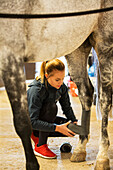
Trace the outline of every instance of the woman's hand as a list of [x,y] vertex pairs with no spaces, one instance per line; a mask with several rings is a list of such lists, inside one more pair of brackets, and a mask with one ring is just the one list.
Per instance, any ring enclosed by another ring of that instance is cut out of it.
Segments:
[[[56,125],[56,127],[55,131],[59,132],[69,137],[71,137],[75,136],[75,133],[71,131],[71,130],[67,128],[67,124],[68,126],[70,122],[69,120],[68,122],[60,125]],[[75,123],[75,122],[74,121],[74,123]]]

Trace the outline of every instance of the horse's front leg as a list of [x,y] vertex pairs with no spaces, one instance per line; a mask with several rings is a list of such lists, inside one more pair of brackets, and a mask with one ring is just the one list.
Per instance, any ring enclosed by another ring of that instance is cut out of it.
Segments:
[[3,55],[3,61],[2,59],[1,70],[2,76],[6,89],[11,105],[13,113],[13,117],[15,129],[20,138],[21,138],[25,153],[26,159],[26,169],[29,170],[39,170],[39,165],[34,155],[32,147],[30,138],[31,134],[31,126],[29,117],[28,112],[27,100],[26,89],[24,72],[23,63],[22,59],[16,56],[10,52],[8,53],[7,47],[6,49],[5,47],[5,51],[2,51]]
[[83,45],[79,47],[79,48],[69,55],[67,56],[66,57],[68,63],[69,69],[70,74],[72,79],[76,84],[78,88],[79,92],[79,96],[82,106],[82,112],[81,127],[80,131],[79,142],[77,146],[74,151],[73,156],[72,154],[71,161],[79,162],[84,161],[85,161],[86,157],[86,145],[88,141],[89,134],[90,120],[90,111],[92,103],[93,97],[93,92],[94,90],[90,81],[88,77],[87,68],[87,58],[91,48],[90,44],[88,40],[86,40]]

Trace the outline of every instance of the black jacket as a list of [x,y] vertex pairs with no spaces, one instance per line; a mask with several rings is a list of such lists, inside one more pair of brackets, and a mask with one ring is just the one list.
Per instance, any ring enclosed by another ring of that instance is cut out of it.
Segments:
[[32,127],[34,130],[38,130],[50,132],[54,132],[56,127],[57,126],[53,123],[50,123],[39,120],[40,110],[42,107],[44,102],[47,101],[47,102],[50,101],[56,102],[59,101],[59,104],[60,102],[64,114],[66,115],[67,119],[73,121],[71,122],[77,121],[76,117],[75,117],[71,106],[69,97],[68,92],[68,90],[65,84],[64,84],[58,89],[57,89],[53,87],[48,84],[48,85],[47,89],[44,83],[42,84],[40,79],[38,80],[35,79],[29,86],[30,87],[27,91],[28,104],[30,117],[31,121]]

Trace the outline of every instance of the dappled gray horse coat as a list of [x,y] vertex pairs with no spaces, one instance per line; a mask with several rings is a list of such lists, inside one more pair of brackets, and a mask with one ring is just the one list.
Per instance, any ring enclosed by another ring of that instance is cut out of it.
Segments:
[[[87,58],[92,46],[96,51],[99,59],[100,79],[100,91],[99,95],[102,118],[101,133],[101,139],[95,169],[106,169],[110,167],[109,162],[108,153],[109,141],[107,129],[108,121],[108,115],[111,109],[112,100],[113,66],[113,11],[109,12],[76,17],[55,18],[43,19],[0,19],[0,75],[3,80],[9,97],[14,117],[14,123],[16,131],[22,140],[25,151],[26,159],[26,168],[30,170],[39,169],[38,164],[33,152],[30,139],[31,131],[30,120],[29,120],[26,94],[24,70],[23,68],[24,62],[31,62],[47,60],[65,55],[69,66],[69,71],[72,78],[76,83],[79,91],[79,95],[82,106],[82,116],[88,114],[90,118],[90,112],[93,96],[93,88],[87,73]],[[26,0],[0,0],[0,12],[5,13],[31,14],[65,13],[96,9],[113,6],[113,1],[111,0],[65,0],[30,0],[32,1]],[[80,140],[71,158],[71,161],[84,161],[86,156],[86,146],[88,139],[89,117],[86,124],[82,121],[81,127],[86,127],[87,135],[80,135]]]

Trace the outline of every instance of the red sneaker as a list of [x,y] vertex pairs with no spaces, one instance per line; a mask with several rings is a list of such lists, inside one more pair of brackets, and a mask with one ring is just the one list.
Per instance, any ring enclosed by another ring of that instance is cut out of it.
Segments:
[[35,147],[34,152],[36,156],[40,156],[40,157],[52,159],[57,157],[56,154],[55,154],[48,148],[47,144],[43,144],[45,145],[42,145],[38,147],[35,145]]
[[33,139],[34,145],[37,145],[39,141],[39,137],[35,137],[32,131],[31,137],[32,141]]

